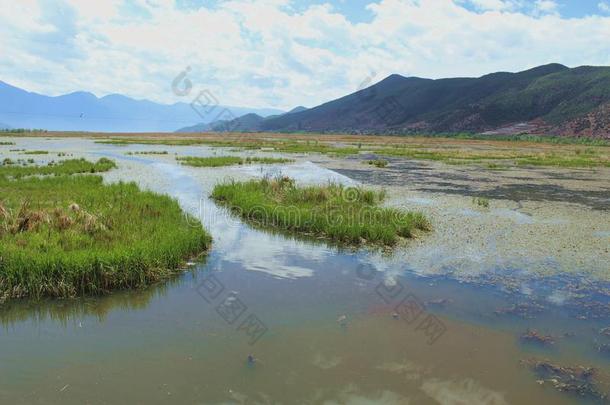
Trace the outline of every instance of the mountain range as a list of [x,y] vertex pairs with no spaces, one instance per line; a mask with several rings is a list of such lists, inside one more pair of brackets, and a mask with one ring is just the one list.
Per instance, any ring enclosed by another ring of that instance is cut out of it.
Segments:
[[77,131],[133,132],[173,132],[216,132],[236,131],[247,132],[302,132],[376,134],[451,133],[519,134],[523,133],[610,138],[610,67],[583,66],[571,68],[558,64],[548,64],[517,73],[499,72],[476,78],[429,79],[392,75],[369,87],[312,108],[298,107],[286,113],[276,109],[255,109],[238,107],[208,106],[197,108],[197,103],[178,103],[166,105],[114,94],[99,98],[88,92],[78,92],[52,97],[26,91],[0,81],[0,128],[23,128]]
[[499,72],[476,78],[427,79],[392,75],[372,86],[313,108],[265,118],[249,115],[209,127],[205,130],[308,132],[331,132],[385,134],[431,133],[452,133],[463,132],[497,134],[531,133],[610,138],[610,67],[598,67],[586,66],[571,68],[558,64],[550,64],[517,73]]
[[74,131],[129,132],[172,132],[178,128],[203,122],[212,122],[219,116],[239,117],[245,114],[255,113],[263,117],[283,112],[276,109],[256,109],[216,105],[211,102],[205,106],[205,100],[193,103],[194,108],[187,102],[167,105],[145,100],[136,100],[122,95],[114,94],[99,98],[89,92],[77,92],[53,97],[26,91],[0,81],[0,127]]
[[283,116],[281,115],[293,114],[307,110],[304,106],[299,106],[283,114],[279,114],[271,115],[266,118],[254,113],[250,113],[231,120],[218,120],[208,123],[203,123],[192,126],[179,129],[177,132],[182,132],[186,133],[199,132],[250,132],[261,131],[263,124],[267,120]]

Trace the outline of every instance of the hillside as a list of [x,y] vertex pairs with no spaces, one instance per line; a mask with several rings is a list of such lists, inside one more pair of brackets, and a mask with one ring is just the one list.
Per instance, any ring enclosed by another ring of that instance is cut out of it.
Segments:
[[472,132],[494,134],[531,133],[610,138],[610,67],[595,67],[585,66],[571,69],[560,64],[550,64],[517,73],[498,72],[477,78],[428,79],[392,75],[368,88],[310,109],[268,118],[248,129],[252,131],[288,131],[321,132],[373,133],[383,134]]
[[432,80],[393,75],[369,88],[300,113],[269,119],[262,126],[264,130],[272,130],[394,132],[485,132],[521,123],[530,123],[530,132],[557,133],[564,135],[580,135],[608,137],[610,133],[607,111],[610,104],[610,67],[582,67],[571,69],[555,63],[518,73],[496,73],[477,78],[463,78]]

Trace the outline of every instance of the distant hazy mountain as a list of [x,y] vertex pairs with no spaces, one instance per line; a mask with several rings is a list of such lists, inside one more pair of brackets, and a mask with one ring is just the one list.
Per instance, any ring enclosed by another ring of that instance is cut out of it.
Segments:
[[11,129],[12,127],[7,124],[5,124],[1,122],[0,123],[0,129]]
[[306,111],[307,109],[306,107],[302,106],[298,106],[294,108],[286,113],[286,114],[290,114],[299,112]]
[[203,123],[192,126],[181,128],[175,132],[246,132],[260,131],[260,124],[266,119],[258,114],[250,113],[232,120],[221,120],[212,122],[207,124]]
[[571,69],[559,64],[550,64],[518,73],[496,73],[477,78],[462,78],[434,80],[393,75],[366,89],[305,111],[268,118],[259,128],[268,131],[334,131],[379,133],[440,132],[496,132],[513,133],[518,132],[551,133],[567,135],[610,137],[610,67],[593,67],[585,66]]
[[0,121],[14,128],[32,128],[52,130],[122,132],[171,132],[184,126],[215,121],[220,117],[237,117],[250,113],[256,113],[265,116],[281,113],[281,110],[217,106],[210,111],[199,114],[187,103],[177,103],[170,105],[160,104],[145,100],[136,100],[120,95],[110,95],[99,98],[90,93],[78,92],[55,97],[51,97],[25,91],[0,81]]
[[305,111],[307,108],[299,106],[286,113],[282,114],[271,115],[265,118],[257,114],[251,113],[241,116],[232,120],[221,120],[208,123],[202,123],[192,126],[184,127],[175,132],[246,132],[256,132],[261,130],[261,126],[266,120],[288,114]]
[[479,78],[429,79],[392,75],[368,88],[310,109],[297,108],[289,113],[268,117],[262,121],[255,120],[250,128],[242,122],[238,127],[245,131],[284,131],[361,133],[384,134],[478,132],[507,134],[522,133],[539,133],[575,136],[590,136],[610,138],[610,67],[593,67],[585,66],[571,69],[560,64],[551,64],[517,73],[494,73]]

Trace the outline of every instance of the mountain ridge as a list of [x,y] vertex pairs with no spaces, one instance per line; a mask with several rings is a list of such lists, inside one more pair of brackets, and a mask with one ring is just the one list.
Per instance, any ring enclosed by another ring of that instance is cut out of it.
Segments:
[[572,68],[556,63],[552,63],[517,72],[496,72],[477,77],[430,79],[393,74],[369,87],[303,111],[266,118],[252,127],[249,131],[294,132],[335,132],[373,134],[447,133],[463,132],[492,134],[497,133],[523,133],[610,138],[610,119],[606,112],[610,110],[610,67],[598,66],[583,66]]
[[283,112],[275,109],[258,109],[217,105],[211,113],[201,116],[187,103],[162,104],[143,99],[135,99],[119,94],[111,94],[99,97],[92,93],[84,91],[78,91],[56,96],[49,96],[24,90],[0,80],[0,122],[14,128],[22,128],[67,131],[135,132],[171,132],[186,125],[194,125],[204,120],[210,122],[220,115],[231,115],[236,117],[249,113],[255,113],[266,116]]

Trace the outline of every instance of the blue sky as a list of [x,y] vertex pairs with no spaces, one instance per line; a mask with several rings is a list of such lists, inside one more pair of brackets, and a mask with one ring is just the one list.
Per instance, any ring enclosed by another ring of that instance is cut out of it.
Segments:
[[[335,10],[346,16],[352,22],[370,22],[374,17],[373,13],[367,9],[367,5],[371,4],[372,0],[332,0],[328,1],[322,0],[312,1],[298,0],[293,2],[292,7],[296,10],[301,11],[313,5],[331,4]],[[557,6],[557,11],[562,17],[569,18],[578,18],[590,15],[603,14],[603,12],[600,8],[601,0],[558,0],[554,2]],[[218,0],[179,0],[177,3],[178,7],[188,8],[209,7],[217,7]],[[526,12],[531,11],[535,7],[536,1],[534,0],[515,2],[515,10]],[[483,11],[486,9],[476,2],[464,1],[462,3],[466,9],[474,11]]]
[[[392,73],[432,78],[481,75],[496,71],[517,71],[552,62],[568,65],[610,65],[610,0],[330,0],[326,1],[278,0],[49,0],[0,0],[0,80],[40,93],[55,95],[82,90],[92,92],[99,96],[115,93],[167,103],[185,101],[202,91],[210,91],[222,104],[289,109],[297,105],[312,106],[357,90],[363,84],[377,81]],[[183,71],[193,87],[193,94],[179,95],[172,91],[172,82]]]

